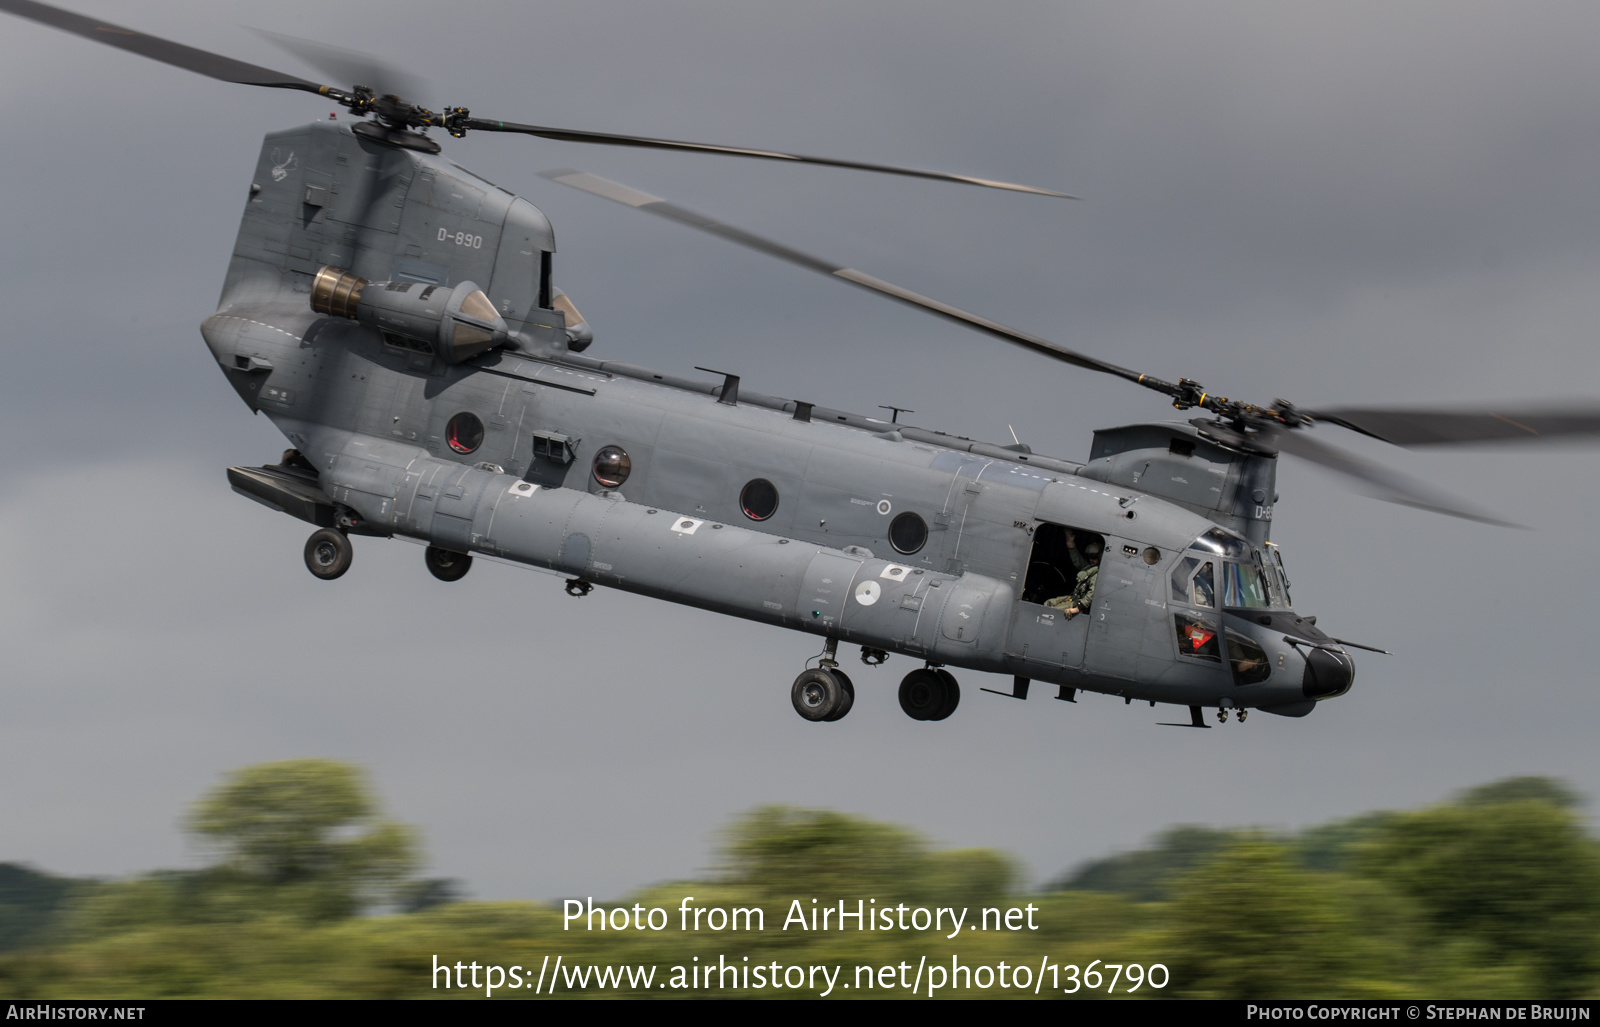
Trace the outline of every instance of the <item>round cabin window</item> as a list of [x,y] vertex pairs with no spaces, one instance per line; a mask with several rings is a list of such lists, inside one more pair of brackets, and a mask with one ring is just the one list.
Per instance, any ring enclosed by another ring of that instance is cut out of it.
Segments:
[[619,446],[611,445],[603,448],[596,454],[593,464],[593,476],[598,483],[608,488],[618,487],[626,481],[631,471],[631,460],[625,451]]
[[481,419],[469,412],[462,412],[453,416],[447,424],[446,433],[446,440],[451,449],[460,454],[470,454],[480,447],[484,439],[485,429]]
[[775,486],[769,480],[757,478],[744,485],[740,498],[741,508],[746,516],[755,521],[763,521],[770,518],[777,510],[779,503],[779,495]]
[[928,528],[925,521],[918,514],[911,512],[903,512],[894,518],[890,525],[889,540],[898,552],[908,555],[918,552],[926,543],[928,536]]

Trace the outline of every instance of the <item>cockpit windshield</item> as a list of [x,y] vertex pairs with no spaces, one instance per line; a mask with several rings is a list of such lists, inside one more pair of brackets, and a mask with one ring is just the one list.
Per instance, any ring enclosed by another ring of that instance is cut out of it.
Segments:
[[[1287,577],[1282,573],[1282,561],[1276,546],[1267,544],[1265,553],[1256,549],[1245,540],[1219,528],[1207,532],[1194,542],[1189,554],[1176,565],[1172,577],[1172,599],[1192,605],[1250,609],[1290,608]],[[1211,597],[1212,563],[1216,565],[1220,604],[1214,604]]]
[[1267,608],[1273,605],[1262,569],[1259,564],[1230,562],[1225,565],[1224,584],[1224,607]]

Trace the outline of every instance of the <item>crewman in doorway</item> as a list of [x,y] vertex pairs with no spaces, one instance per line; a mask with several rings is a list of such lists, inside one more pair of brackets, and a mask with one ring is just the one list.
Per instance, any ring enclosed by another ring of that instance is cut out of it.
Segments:
[[1062,610],[1066,619],[1088,610],[1091,604],[1097,580],[1098,569],[1103,549],[1101,542],[1091,540],[1086,543],[1080,552],[1073,537],[1069,534],[1069,556],[1078,568],[1075,588],[1071,594],[1050,599],[1044,605],[1050,608]]

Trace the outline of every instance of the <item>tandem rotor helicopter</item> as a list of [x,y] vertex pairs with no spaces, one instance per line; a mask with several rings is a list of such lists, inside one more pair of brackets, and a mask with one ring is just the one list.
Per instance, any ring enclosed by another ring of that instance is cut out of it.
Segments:
[[[768,151],[529,125],[477,117],[461,106],[434,112],[374,84],[322,85],[28,0],[0,0],[0,10],[225,82],[316,93],[355,114],[265,136],[216,312],[200,328],[225,377],[253,412],[265,413],[293,445],[276,463],[227,468],[234,491],[315,526],[303,553],[312,575],[335,580],[352,566],[352,536],[403,537],[425,543],[427,568],[443,582],[462,579],[477,554],[561,573],[574,596],[605,586],[822,636],[825,655],[792,684],[793,708],[808,721],[836,721],[851,711],[856,688],[838,663],[838,643],[854,643],[868,666],[900,653],[920,663],[899,684],[899,705],[915,720],[945,720],[962,695],[950,667],[1010,675],[1015,699],[1041,681],[1071,702],[1079,689],[1189,708],[1189,727],[1256,709],[1297,718],[1352,687],[1354,648],[1293,609],[1283,557],[1270,539],[1278,454],[1290,453],[1357,480],[1383,499],[1495,524],[1493,516],[1308,436],[1308,429],[1330,424],[1404,447],[1600,433],[1600,411],[1435,411],[1250,404],[1108,363],[579,170],[544,172],[543,177],[677,222],[970,327],[1038,354],[1161,393],[1194,418],[1097,430],[1086,464],[901,423],[745,390],[734,373],[707,382],[586,355],[594,336],[574,304],[553,282],[554,230],[535,205],[445,159],[428,130],[507,132],[553,139],[827,165],[1058,197],[1065,193],[967,176]],[[308,63],[339,74],[352,66],[314,44],[297,44]]]

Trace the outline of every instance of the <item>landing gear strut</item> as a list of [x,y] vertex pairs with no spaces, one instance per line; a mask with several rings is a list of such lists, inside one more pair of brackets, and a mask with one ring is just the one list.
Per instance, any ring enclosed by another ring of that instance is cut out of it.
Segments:
[[913,719],[927,721],[945,720],[957,707],[960,700],[960,688],[954,676],[941,668],[926,667],[911,671],[903,680],[899,689],[899,702],[904,712]]
[[470,569],[473,558],[469,555],[433,546],[428,546],[425,553],[425,560],[428,570],[441,581],[453,582],[462,579]]
[[344,574],[350,567],[353,556],[353,548],[348,538],[340,531],[324,528],[312,533],[304,548],[304,557],[307,567],[313,575],[323,580],[333,580]]

